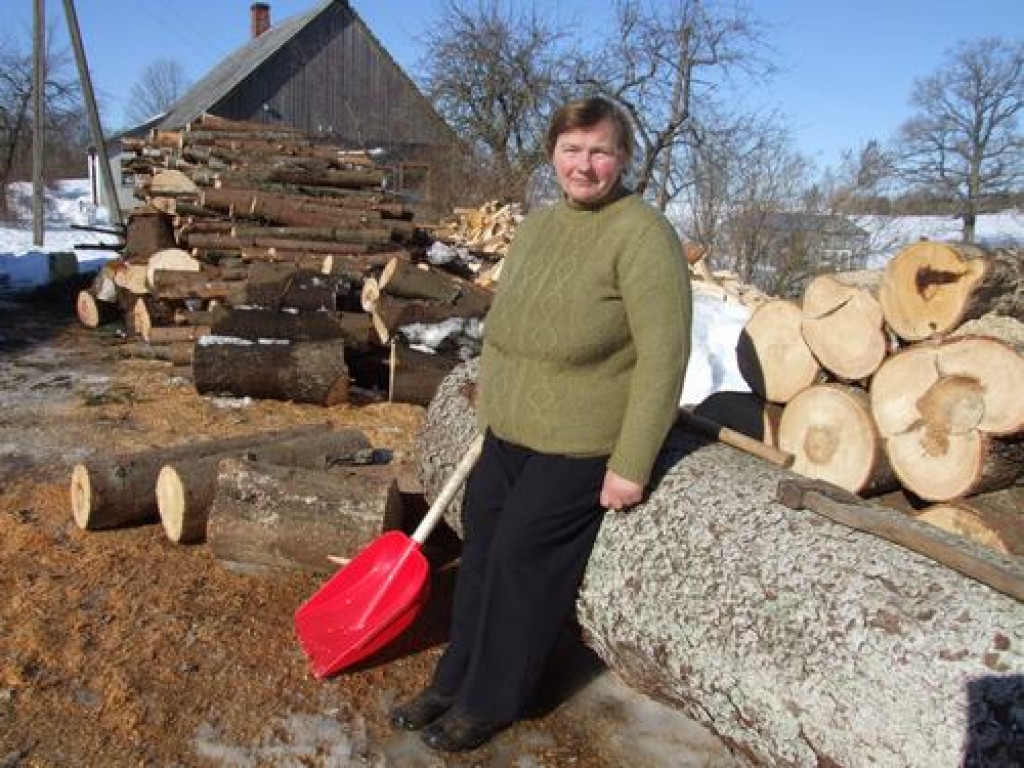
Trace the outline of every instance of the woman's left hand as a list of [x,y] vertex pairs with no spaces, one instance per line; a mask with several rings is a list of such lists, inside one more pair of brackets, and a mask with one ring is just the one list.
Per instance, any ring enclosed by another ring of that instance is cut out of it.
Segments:
[[606,471],[600,498],[600,505],[606,509],[618,511],[639,503],[642,499],[643,487],[632,481],[618,475],[610,469]]

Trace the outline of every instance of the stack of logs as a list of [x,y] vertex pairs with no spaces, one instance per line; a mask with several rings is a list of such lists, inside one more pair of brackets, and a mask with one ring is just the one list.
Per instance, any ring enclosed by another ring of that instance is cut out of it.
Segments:
[[169,541],[178,544],[208,542],[214,555],[226,565],[250,571],[284,568],[328,574],[337,568],[337,559],[351,558],[385,531],[403,526],[404,505],[396,474],[360,430],[331,428],[329,424],[313,424],[281,430],[197,442],[80,462],[72,470],[70,496],[73,520],[81,529],[96,531],[160,521]]
[[870,496],[954,532],[969,536],[1005,553],[1024,555],[1024,487],[1024,400],[1017,389],[1024,377],[1024,300],[1022,251],[923,241],[902,249],[883,270],[817,276],[807,286],[800,303],[773,298],[754,309],[737,345],[739,368],[753,393],[715,393],[697,408],[702,414],[794,454],[794,471],[833,483],[862,496]]
[[[136,175],[136,194],[145,202],[130,214],[121,258],[104,266],[91,288],[78,294],[77,314],[88,328],[122,316],[133,340],[128,353],[191,363],[198,391],[332,405],[347,399],[350,380],[367,390],[387,391],[390,399],[425,404],[444,373],[461,360],[457,355],[418,353],[400,331],[404,323],[438,323],[450,317],[482,316],[488,307],[491,293],[456,272],[426,265],[423,251],[428,239],[407,205],[385,189],[385,171],[368,156],[319,143],[291,129],[203,116],[180,131],[152,131],[146,140],[124,140],[134,155],[124,166]],[[367,307],[363,285],[370,279],[380,295],[378,312]],[[379,280],[382,272],[402,279]]]

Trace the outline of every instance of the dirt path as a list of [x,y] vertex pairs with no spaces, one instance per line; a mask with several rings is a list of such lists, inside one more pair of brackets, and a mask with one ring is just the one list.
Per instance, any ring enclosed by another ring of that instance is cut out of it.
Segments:
[[23,766],[335,766],[589,768],[735,765],[722,745],[701,728],[676,713],[625,689],[582,647],[568,641],[558,658],[555,680],[537,714],[473,753],[447,758],[428,752],[414,735],[393,733],[386,723],[390,704],[420,687],[443,644],[451,570],[440,576],[426,614],[385,658],[328,681],[312,680],[292,634],[291,613],[319,584],[318,578],[288,572],[258,578],[231,572],[218,563],[205,545],[182,547],[169,543],[158,524],[101,533],[80,531],[71,520],[68,493],[71,466],[85,458],[323,420],[364,430],[375,446],[392,450],[397,461],[407,463],[423,409],[371,402],[330,408],[197,397],[187,376],[164,363],[122,360],[114,332],[84,330],[69,315],[70,298],[57,293],[38,296],[32,305],[0,297],[0,755],[0,768]]

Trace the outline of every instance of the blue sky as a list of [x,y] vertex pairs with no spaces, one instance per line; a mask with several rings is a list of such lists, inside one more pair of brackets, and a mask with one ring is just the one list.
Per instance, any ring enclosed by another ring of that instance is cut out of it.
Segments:
[[[772,82],[756,94],[760,106],[779,109],[793,129],[797,148],[822,165],[835,164],[843,150],[858,147],[871,138],[888,140],[910,113],[909,98],[914,80],[935,71],[948,49],[958,42],[997,35],[1011,39],[1024,39],[1024,0],[747,0],[746,5],[765,26],[773,60],[780,70]],[[146,66],[160,57],[178,60],[195,81],[249,36],[249,0],[133,0],[129,3],[100,0],[78,0],[76,7],[95,88],[100,97],[105,127],[122,127],[126,96]],[[437,19],[440,0],[352,0],[352,5],[400,64],[412,75],[422,51],[417,37]],[[539,1],[537,7],[557,7],[561,24],[582,34],[612,12],[612,0],[563,0],[556,4]],[[31,33],[33,0],[3,0],[4,9],[13,9],[13,20],[0,35],[17,35],[27,43]],[[270,0],[272,20],[277,21],[312,8],[320,0]],[[66,37],[62,2],[47,0],[47,12]]]

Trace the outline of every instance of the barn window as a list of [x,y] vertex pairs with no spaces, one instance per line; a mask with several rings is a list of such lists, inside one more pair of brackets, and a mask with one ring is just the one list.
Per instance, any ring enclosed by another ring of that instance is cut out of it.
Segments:
[[413,200],[423,200],[427,197],[429,172],[429,165],[417,163],[402,163],[398,168],[397,191]]

